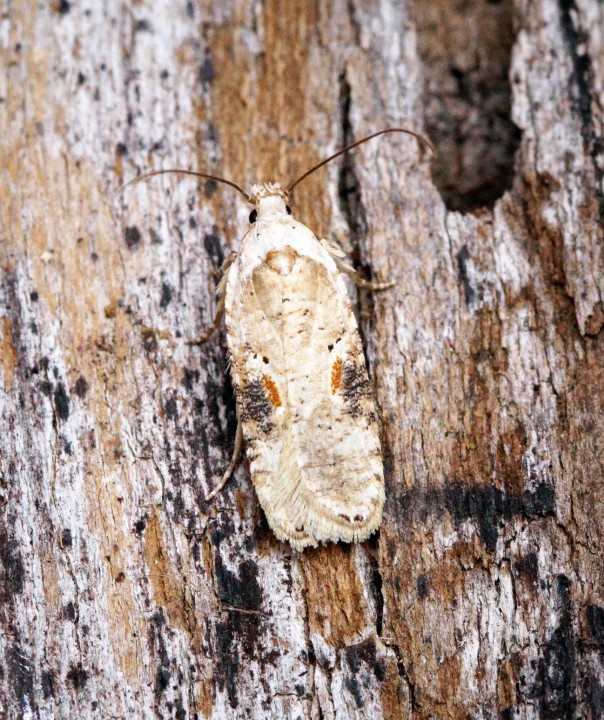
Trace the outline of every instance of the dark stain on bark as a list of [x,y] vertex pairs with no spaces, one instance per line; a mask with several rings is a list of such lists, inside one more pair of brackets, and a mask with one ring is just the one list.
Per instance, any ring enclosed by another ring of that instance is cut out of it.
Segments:
[[417,578],[416,582],[416,586],[417,594],[420,600],[424,600],[428,596],[429,592],[429,574],[425,573],[421,573]]
[[156,672],[155,691],[156,695],[161,695],[169,685],[171,675],[169,668],[165,667],[159,667]]
[[555,496],[553,487],[545,482],[541,482],[531,491],[520,493],[490,486],[471,486],[460,483],[450,483],[441,488],[434,488],[427,491],[413,489],[400,499],[401,512],[408,522],[412,522],[416,518],[423,522],[429,515],[441,514],[444,508],[449,512],[457,529],[468,519],[477,525],[479,535],[487,550],[494,553],[500,527],[506,521],[517,515],[523,515],[530,520],[550,515],[554,512]]
[[41,677],[41,686],[43,698],[46,699],[55,695],[54,678],[54,674],[50,671],[43,671]]
[[517,575],[525,577],[533,583],[536,583],[538,578],[538,558],[536,553],[532,552],[514,562],[514,570]]
[[157,335],[155,331],[149,328],[143,328],[141,331],[142,341],[143,347],[146,353],[151,354],[157,352],[158,346]]
[[470,255],[467,247],[465,244],[457,254],[458,272],[458,277],[464,288],[464,294],[466,306],[470,307],[475,296],[475,292],[470,282],[467,265]]
[[361,687],[357,678],[353,675],[346,677],[344,681],[345,686],[353,698],[356,706],[359,710],[363,705],[363,698],[362,694]]
[[358,673],[364,663],[372,670],[376,678],[379,682],[383,682],[386,677],[386,666],[383,659],[378,655],[375,638],[371,637],[362,642],[348,647],[346,650],[346,659],[350,668],[354,673]]
[[168,307],[173,297],[173,288],[168,282],[164,281],[161,288],[160,308],[164,309]]
[[133,530],[136,535],[142,536],[142,535],[146,528],[147,522],[147,518],[146,516],[136,521],[133,527]]
[[237,678],[243,659],[254,657],[261,628],[261,617],[259,613],[262,604],[263,594],[257,580],[258,567],[254,561],[250,560],[243,561],[239,566],[237,575],[228,569],[218,553],[215,560],[215,573],[218,597],[225,604],[226,620],[216,625],[218,654],[222,661],[216,665],[215,678],[221,690],[226,688],[231,707],[237,707],[238,682]]
[[136,22],[135,27],[135,32],[152,32],[150,22],[146,19],[141,19]]
[[139,229],[135,226],[128,226],[126,229],[124,238],[127,246],[132,250],[138,246],[141,241],[142,237]]
[[76,395],[81,399],[85,397],[89,389],[89,384],[84,376],[80,376],[76,382],[73,390]]
[[34,677],[33,671],[28,657],[19,644],[16,644],[6,649],[6,664],[9,671],[9,676],[12,681],[13,690],[18,701],[23,705],[24,696],[28,696],[31,709],[35,712]]
[[212,83],[214,79],[216,74],[213,62],[212,63],[211,57],[207,56],[204,60],[201,65],[199,73],[199,77],[202,84],[206,86]]
[[193,390],[194,383],[198,382],[200,377],[200,373],[198,369],[191,369],[185,367],[183,371],[183,377],[181,382],[184,387],[189,391]]
[[56,414],[59,419],[63,421],[68,419],[70,412],[70,399],[62,382],[59,382],[55,388],[54,393],[54,405]]
[[604,718],[604,687],[598,679],[594,677],[590,677],[587,681],[586,690],[586,698],[592,713],[591,718]]
[[362,673],[364,666],[373,673],[378,682],[383,682],[386,677],[387,672],[384,660],[378,655],[374,637],[368,639],[358,644],[350,646],[346,649],[345,654],[346,662],[351,672],[345,679],[344,683],[354,700],[357,708],[363,707],[363,689],[368,684],[362,677]]
[[233,521],[233,517],[231,513],[220,513],[211,524],[210,529],[210,535],[212,543],[214,547],[219,547],[220,543],[224,540],[232,537],[235,532],[235,526]]
[[[203,391],[204,401],[193,399],[193,414],[185,432],[185,436],[191,450],[189,474],[194,477],[198,471],[200,456],[207,482],[212,485],[222,477],[230,458],[229,440],[235,436],[236,424],[235,406],[229,373],[222,373],[217,380],[214,373],[206,379]],[[198,371],[185,370],[183,385],[189,390],[193,391],[193,383],[199,379]],[[210,456],[209,450],[213,447],[224,449],[222,457]],[[205,503],[205,495],[207,491],[198,486],[198,503]],[[227,426],[225,430],[223,423],[223,412],[226,416]],[[219,348],[214,351],[218,354],[223,351]]]
[[166,415],[169,419],[173,420],[178,418],[178,408],[176,399],[173,395],[172,397],[168,398],[165,403],[164,408]]
[[257,580],[258,568],[256,563],[252,560],[245,560],[239,566],[239,576],[232,572],[224,565],[221,556],[217,553],[215,563],[215,573],[217,584],[217,593],[221,601],[227,605],[246,610],[259,611],[262,605],[263,594]]
[[160,675],[160,671],[165,670],[168,672],[168,682],[169,680],[169,666],[170,662],[165,642],[163,635],[166,625],[164,616],[162,610],[156,610],[152,616],[148,628],[148,632],[150,644],[159,660],[159,667],[156,673],[154,690],[157,701],[167,685],[163,685],[163,681],[165,674]]
[[604,608],[597,605],[590,605],[587,607],[586,614],[587,622],[590,633],[596,645],[603,660],[604,660]]
[[205,233],[203,239],[204,247],[210,258],[216,270],[219,269],[222,265],[224,261],[224,251],[220,237],[218,235],[211,233]]
[[231,610],[227,610],[227,616],[225,621],[216,624],[216,643],[217,651],[216,656],[221,660],[215,664],[214,677],[221,691],[226,688],[229,703],[232,708],[238,708],[238,694],[239,688],[238,675],[241,667],[246,658],[254,657],[256,643],[260,632],[261,620],[260,616],[256,614],[249,614]]
[[80,691],[83,690],[87,683],[89,678],[89,672],[83,668],[81,662],[76,665],[71,665],[70,669],[67,674],[66,678],[73,686],[76,691]]
[[569,91],[572,106],[581,123],[581,132],[586,153],[590,156],[596,181],[591,188],[598,201],[600,220],[604,221],[604,193],[603,189],[604,173],[599,159],[604,151],[604,141],[596,131],[593,118],[593,95],[591,89],[593,82],[593,70],[590,56],[586,49],[588,39],[585,32],[580,30],[576,27],[574,18],[582,17],[575,0],[559,0],[562,32],[571,57],[573,69]]
[[577,704],[576,698],[575,677],[576,666],[575,645],[572,627],[572,622],[569,578],[559,574],[554,581],[558,599],[559,624],[545,643],[538,667],[537,685],[535,694],[539,699],[541,717],[559,720],[573,720]]
[[16,519],[16,518],[7,517],[7,528],[0,528],[0,559],[2,571],[2,582],[0,582],[0,599],[3,603],[8,602],[13,597],[20,594],[23,590],[24,582],[24,567],[22,558],[19,548],[19,543],[10,530]]
[[71,9],[71,3],[67,0],[59,0],[59,2],[53,5],[56,12],[60,15],[65,15],[69,13]]
[[70,621],[75,621],[76,617],[76,613],[74,603],[70,601],[63,606],[63,619]]

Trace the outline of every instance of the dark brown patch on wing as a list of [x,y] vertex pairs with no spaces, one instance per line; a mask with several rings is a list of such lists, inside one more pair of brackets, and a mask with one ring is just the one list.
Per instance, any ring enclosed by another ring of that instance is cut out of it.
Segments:
[[350,516],[346,514],[341,513],[340,512],[339,517],[350,523],[355,522],[360,522],[364,519],[362,515],[358,514],[357,513],[354,517],[352,521],[350,517]]
[[278,390],[277,386],[270,376],[263,374],[263,381],[267,394],[268,399],[274,407],[280,407],[282,404]]
[[334,362],[332,366],[331,377],[331,388],[332,394],[335,394],[341,386],[342,376],[342,360],[339,356]]
[[341,383],[343,395],[349,413],[353,416],[358,416],[363,414],[363,410],[362,401],[366,398],[371,397],[371,387],[368,378],[367,371],[361,358],[357,359],[353,358],[348,358],[342,367]]
[[263,377],[262,379],[254,379],[242,385],[238,398],[241,405],[241,420],[244,422],[252,420],[258,424],[264,432],[269,433],[273,427],[272,417],[273,411],[273,404],[267,394],[267,388]]

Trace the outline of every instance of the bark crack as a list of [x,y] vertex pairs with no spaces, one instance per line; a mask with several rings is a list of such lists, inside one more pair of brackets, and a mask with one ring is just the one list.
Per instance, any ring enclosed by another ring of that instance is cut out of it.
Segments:
[[[360,266],[359,258],[360,252],[360,239],[367,231],[366,215],[361,198],[360,184],[356,172],[354,158],[351,152],[344,154],[340,168],[338,182],[338,195],[341,209],[350,233],[350,241],[352,249],[352,258],[353,266],[358,270]],[[339,76],[339,99],[341,130],[341,144],[344,146],[354,141],[354,136],[350,114],[352,101],[350,84],[346,76],[346,67]]]
[[593,99],[591,88],[593,84],[593,72],[591,59],[587,51],[580,52],[580,46],[587,47],[585,31],[579,29],[572,16],[578,18],[580,13],[575,0],[559,0],[562,31],[571,59],[573,69],[570,89],[572,106],[581,123],[581,132],[585,151],[591,161],[596,181],[593,190],[598,202],[600,222],[604,221],[604,169],[600,167],[598,159],[604,152],[604,139],[598,137],[594,125],[592,105]]

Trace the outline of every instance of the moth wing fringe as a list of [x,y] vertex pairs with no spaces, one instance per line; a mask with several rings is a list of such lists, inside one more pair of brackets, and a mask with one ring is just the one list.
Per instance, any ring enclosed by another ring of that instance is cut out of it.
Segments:
[[[278,538],[288,542],[297,550],[302,550],[306,547],[316,547],[319,542],[358,542],[366,539],[380,526],[384,497],[384,490],[381,478],[371,478],[371,482],[377,481],[379,495],[371,500],[373,504],[370,514],[359,521],[347,520],[335,511],[331,511],[309,488],[305,487],[305,479],[297,462],[291,439],[284,444],[281,464],[279,471],[279,482],[257,487],[258,496],[269,523]],[[352,517],[359,514],[356,508],[349,511]],[[287,525],[282,521],[282,517],[287,517]]]

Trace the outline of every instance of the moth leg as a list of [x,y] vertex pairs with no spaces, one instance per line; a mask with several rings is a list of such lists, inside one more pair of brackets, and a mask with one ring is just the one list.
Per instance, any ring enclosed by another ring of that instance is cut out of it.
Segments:
[[358,287],[376,291],[384,290],[394,286],[395,281],[378,282],[374,282],[366,280],[345,260],[345,253],[333,242],[323,239],[321,242],[325,248],[334,260],[339,271],[349,276],[354,283]]
[[192,345],[200,345],[207,341],[220,326],[224,314],[225,306],[225,298],[228,275],[229,270],[237,256],[237,253],[231,252],[222,265],[220,270],[221,274],[220,280],[217,286],[217,305],[214,319],[212,323],[203,334],[195,338],[187,340],[185,344]]
[[243,434],[242,423],[238,420],[233,453],[231,461],[218,485],[205,496],[205,501],[208,502],[214,498],[225,485],[234,471],[240,459],[243,446]]

